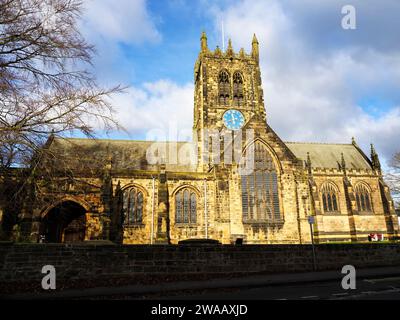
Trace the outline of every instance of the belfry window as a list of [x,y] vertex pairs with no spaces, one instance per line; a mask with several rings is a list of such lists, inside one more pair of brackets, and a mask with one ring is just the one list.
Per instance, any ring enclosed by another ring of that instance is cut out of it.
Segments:
[[235,72],[233,76],[233,102],[234,106],[242,106],[243,104],[243,80],[242,76],[239,72]]
[[178,223],[188,223],[186,224],[196,223],[197,209],[197,197],[195,193],[191,190],[187,188],[184,188],[176,193],[175,198],[175,222]]
[[276,168],[272,158],[266,146],[260,142],[256,142],[253,146],[246,151],[245,157],[248,161],[253,158],[253,156],[249,155],[249,152],[254,152],[254,168],[250,174],[246,175],[242,175],[241,179],[242,195],[242,207],[243,221],[251,223],[266,222],[279,222],[281,218],[279,199],[278,176]]
[[337,212],[339,211],[338,206],[338,200],[336,188],[330,183],[327,183],[322,186],[321,190],[323,205],[324,212]]
[[358,212],[371,212],[372,210],[370,193],[366,186],[362,184],[358,184],[355,189],[357,208]]
[[229,104],[230,92],[230,84],[229,75],[226,71],[222,71],[219,75],[219,103],[223,105],[227,105]]
[[143,206],[144,198],[142,192],[136,188],[128,188],[123,193],[123,207],[124,223],[127,225],[137,224],[142,222],[143,214]]

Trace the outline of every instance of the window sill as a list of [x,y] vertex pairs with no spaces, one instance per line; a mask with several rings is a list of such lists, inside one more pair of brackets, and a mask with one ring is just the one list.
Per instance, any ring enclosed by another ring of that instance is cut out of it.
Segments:
[[241,222],[246,225],[264,226],[277,226],[282,225],[284,224],[284,220],[273,221],[265,220],[245,220]]
[[346,214],[339,212],[323,212],[323,215],[328,216],[346,216]]
[[175,226],[179,228],[185,228],[190,227],[188,228],[193,228],[197,227],[197,224],[195,223],[175,223]]
[[361,211],[357,211],[353,213],[360,215],[361,216],[375,216],[375,213],[371,211],[367,211],[359,212]]
[[126,228],[141,228],[145,226],[145,224],[141,223],[133,223],[131,224],[125,224],[123,225],[125,229]]

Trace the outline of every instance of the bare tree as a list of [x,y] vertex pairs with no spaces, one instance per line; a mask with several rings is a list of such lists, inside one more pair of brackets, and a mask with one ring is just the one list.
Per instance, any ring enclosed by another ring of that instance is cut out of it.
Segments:
[[397,206],[400,206],[400,151],[393,156],[389,165],[390,169],[385,176],[385,179],[390,187],[393,195],[394,200]]
[[[25,186],[31,182],[39,163],[50,149],[44,146],[49,136],[62,137],[72,133],[79,133],[89,137],[94,137],[97,130],[107,131],[119,127],[113,115],[114,111],[110,103],[109,96],[124,89],[119,86],[108,88],[102,88],[96,83],[94,75],[90,71],[94,47],[87,43],[78,29],[78,24],[82,11],[82,1],[76,0],[0,0],[0,187],[0,216],[4,214],[1,210],[12,202],[16,202],[16,194],[26,190]],[[15,189],[9,189],[11,181],[17,181],[16,172],[24,177],[15,184]],[[58,155],[50,154],[53,159]],[[29,168],[23,170],[14,168]]]
[[6,168],[17,165],[23,165],[30,161],[32,154],[40,149],[50,133],[61,136],[66,133],[80,132],[87,136],[94,136],[94,130],[99,128],[107,130],[114,128],[118,125],[113,117],[113,110],[107,98],[110,94],[120,91],[120,87],[105,89],[99,87],[91,73],[86,68],[90,67],[94,48],[88,44],[79,32],[77,23],[81,14],[82,2],[77,0],[0,0],[0,166]]

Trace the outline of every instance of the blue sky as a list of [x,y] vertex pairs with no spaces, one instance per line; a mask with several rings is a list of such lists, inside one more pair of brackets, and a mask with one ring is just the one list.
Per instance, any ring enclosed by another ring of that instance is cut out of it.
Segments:
[[[111,137],[130,139],[147,139],[161,134],[177,126],[178,135],[172,139],[186,139],[190,136],[193,108],[193,66],[198,53],[200,32],[206,30],[210,49],[221,44],[221,21],[224,22],[226,38],[232,38],[234,49],[250,50],[252,35],[256,33],[260,43],[260,60],[268,122],[284,140],[349,143],[353,135],[361,147],[368,152],[369,142],[373,142],[384,160],[389,159],[395,151],[400,151],[400,52],[399,32],[400,28],[400,1],[392,0],[375,1],[259,0],[216,1],[202,0],[148,0],[87,0],[81,29],[86,38],[97,47],[94,69],[100,83],[106,85],[120,83],[130,86],[126,94],[114,98],[113,102],[118,113],[117,117],[129,133],[113,133]],[[341,26],[341,9],[346,3],[356,7],[357,30],[344,30]]]

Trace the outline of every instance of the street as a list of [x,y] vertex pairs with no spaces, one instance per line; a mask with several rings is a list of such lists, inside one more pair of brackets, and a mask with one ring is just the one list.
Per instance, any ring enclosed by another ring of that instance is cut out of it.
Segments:
[[152,295],[141,298],[148,299],[155,299],[200,300],[400,300],[400,277],[387,277],[385,278],[375,278],[359,280],[358,279],[356,289],[352,290],[342,290],[340,282],[336,281],[321,282],[301,284],[287,285],[270,286],[254,288],[235,288],[225,289],[205,290],[201,292],[193,292],[169,293],[168,296]]

